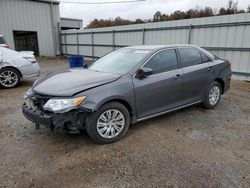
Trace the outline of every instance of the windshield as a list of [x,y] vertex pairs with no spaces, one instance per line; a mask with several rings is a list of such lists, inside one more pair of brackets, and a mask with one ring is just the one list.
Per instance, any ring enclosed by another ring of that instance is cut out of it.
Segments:
[[4,37],[2,37],[4,36],[0,37],[0,44],[6,44]]
[[110,53],[96,61],[88,68],[92,70],[122,75],[128,73],[135,65],[146,57],[150,51],[146,50],[125,49],[121,49]]

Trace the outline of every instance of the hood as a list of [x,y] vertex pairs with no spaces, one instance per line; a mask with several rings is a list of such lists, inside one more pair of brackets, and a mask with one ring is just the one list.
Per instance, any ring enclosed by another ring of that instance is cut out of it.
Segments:
[[86,90],[105,84],[112,82],[120,78],[120,75],[106,73],[85,69],[72,69],[68,71],[54,72],[49,74],[37,81],[32,87],[35,92],[41,94],[55,96],[73,96],[73,95],[82,91]]

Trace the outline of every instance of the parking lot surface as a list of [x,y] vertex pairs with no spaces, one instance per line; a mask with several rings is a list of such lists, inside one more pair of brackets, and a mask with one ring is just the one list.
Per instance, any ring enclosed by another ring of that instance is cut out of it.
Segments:
[[[30,88],[34,80],[23,83],[20,87],[13,89],[0,89],[0,187],[132,187],[223,187],[227,188],[234,187],[250,187],[250,83],[239,81],[233,81],[230,90],[222,97],[221,102],[215,110],[206,110],[198,105],[142,122],[131,126],[126,136],[119,142],[107,145],[98,145],[92,142],[85,132],[75,135],[60,133],[53,134],[45,128],[36,130],[33,124],[24,118],[21,111],[21,107],[24,93]],[[41,61],[42,75],[54,70],[67,69],[68,65],[62,60]]]

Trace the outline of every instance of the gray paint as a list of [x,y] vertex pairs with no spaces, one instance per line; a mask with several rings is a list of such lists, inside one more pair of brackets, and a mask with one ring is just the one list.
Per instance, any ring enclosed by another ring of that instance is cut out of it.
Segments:
[[[58,97],[62,96],[67,97],[75,97],[86,96],[86,100],[81,108],[89,112],[95,111],[104,104],[113,100],[119,100],[128,104],[132,111],[132,122],[144,119],[148,117],[152,117],[157,114],[161,114],[168,111],[199,102],[204,101],[207,90],[212,81],[219,79],[226,84],[222,89],[225,93],[229,88],[231,73],[227,61],[219,59],[208,52],[195,46],[188,46],[196,48],[206,54],[211,58],[210,62],[184,68],[183,69],[178,54],[178,46],[172,45],[174,46],[141,46],[129,47],[135,49],[146,49],[150,51],[148,55],[133,68],[129,73],[119,76],[114,74],[110,74],[88,70],[78,70],[48,75],[34,84],[33,91],[37,94],[42,94],[48,97]],[[151,58],[160,51],[173,48],[177,51],[178,61],[178,68],[175,70],[151,75],[142,79],[136,78],[136,72]],[[188,45],[183,45],[182,47],[186,47]],[[64,84],[57,84],[61,82]]]
[[[52,96],[72,96],[82,91],[105,84],[116,80],[121,76],[117,75],[113,75],[111,74],[98,72],[85,69],[73,69],[66,72],[57,72],[48,75],[39,80],[34,84],[33,89],[35,92]],[[59,84],[61,82],[64,84]]]
[[[37,31],[38,35],[39,51],[40,55],[51,56],[55,55],[59,53],[59,44],[57,24],[60,20],[59,11],[59,3],[53,3],[51,8],[51,1],[41,2],[43,1],[18,0],[0,0],[0,34],[4,35],[9,45],[13,48],[15,47],[14,42],[13,34],[13,30],[30,31]],[[53,15],[51,18],[51,13]]]
[[[146,44],[144,45],[155,44],[194,44],[205,48],[223,58],[228,59],[232,62],[232,69],[234,73],[233,79],[250,80],[250,39],[248,36],[250,32],[250,13],[241,14],[209,17],[162,22],[119,26],[93,29],[75,30],[63,31],[62,39],[67,38],[67,44],[63,46],[63,54],[77,54],[77,46],[75,41],[77,32],[79,36],[79,54],[91,57],[94,53],[94,57],[100,57],[109,52],[124,46],[137,45]],[[92,45],[91,39],[92,31],[94,40]]]

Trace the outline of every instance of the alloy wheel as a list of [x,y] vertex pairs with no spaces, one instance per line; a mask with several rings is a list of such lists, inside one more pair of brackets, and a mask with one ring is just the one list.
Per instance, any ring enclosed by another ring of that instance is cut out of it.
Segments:
[[2,84],[5,88],[6,87],[10,88],[15,86],[18,82],[18,75],[14,72],[10,70],[5,70],[7,71],[3,71],[0,75],[0,80],[1,86]]
[[209,103],[212,105],[216,105],[218,102],[220,98],[220,88],[219,87],[215,85],[215,86],[212,87],[209,93]]
[[124,127],[125,123],[125,118],[122,112],[116,109],[110,109],[108,110],[107,110],[100,115],[97,122],[97,131],[100,136],[104,138],[113,138],[119,135],[122,131]]

